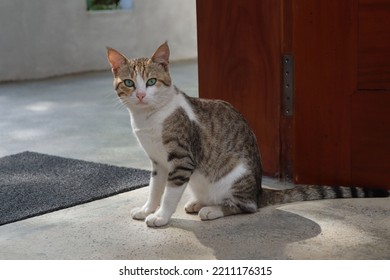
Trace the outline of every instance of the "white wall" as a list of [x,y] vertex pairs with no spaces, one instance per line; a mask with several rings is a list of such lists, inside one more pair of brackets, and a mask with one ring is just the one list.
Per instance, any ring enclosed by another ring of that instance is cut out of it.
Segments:
[[177,60],[193,58],[197,57],[195,0],[134,0],[134,9],[130,11],[120,11],[86,12],[86,0],[0,0],[0,81],[32,79],[86,71],[108,69],[105,46],[109,46],[117,49],[129,57],[141,57],[150,56],[161,43],[168,39],[171,50],[171,60]]

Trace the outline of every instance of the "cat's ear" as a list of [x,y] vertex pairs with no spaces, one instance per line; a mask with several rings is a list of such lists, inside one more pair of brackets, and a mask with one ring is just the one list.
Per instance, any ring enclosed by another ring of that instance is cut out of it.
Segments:
[[162,64],[166,69],[169,63],[169,57],[170,53],[169,48],[167,41],[160,46],[158,48],[153,55],[151,59],[152,59],[152,61],[160,64]]
[[111,48],[107,47],[107,54],[108,60],[111,66],[113,72],[115,76],[117,75],[118,71],[119,68],[127,63],[127,58],[117,51]]

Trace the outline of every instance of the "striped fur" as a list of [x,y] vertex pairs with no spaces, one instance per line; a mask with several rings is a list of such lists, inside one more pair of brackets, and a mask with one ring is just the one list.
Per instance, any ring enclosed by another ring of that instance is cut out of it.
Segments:
[[262,191],[259,202],[259,207],[264,207],[270,205],[281,204],[302,201],[307,201],[328,199],[349,198],[359,198],[382,197],[390,197],[390,191],[383,189],[378,189],[355,187],[331,186],[325,186],[301,185],[290,189],[278,190],[262,188]]

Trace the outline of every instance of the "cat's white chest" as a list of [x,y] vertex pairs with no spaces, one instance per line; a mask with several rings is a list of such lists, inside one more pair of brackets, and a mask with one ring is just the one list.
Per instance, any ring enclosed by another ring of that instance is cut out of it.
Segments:
[[162,131],[163,127],[161,122],[155,122],[146,120],[142,120],[142,124],[138,123],[133,119],[132,120],[133,130],[139,142],[151,160],[164,164],[167,160],[167,153],[165,148],[162,142]]
[[164,121],[180,107],[184,109],[190,120],[197,121],[196,117],[190,106],[182,95],[175,95],[169,103],[162,109],[156,112],[152,116],[145,114],[138,114],[130,113],[133,130],[143,148],[148,155],[150,159],[155,161],[168,167],[168,157],[166,147],[163,145],[162,140],[163,125]]

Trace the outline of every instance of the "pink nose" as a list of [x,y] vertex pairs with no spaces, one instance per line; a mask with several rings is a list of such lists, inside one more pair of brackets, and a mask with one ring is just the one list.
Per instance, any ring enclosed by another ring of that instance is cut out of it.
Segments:
[[136,95],[137,98],[142,102],[144,98],[146,95],[146,93],[144,92],[137,92]]

